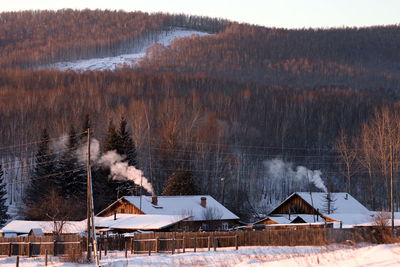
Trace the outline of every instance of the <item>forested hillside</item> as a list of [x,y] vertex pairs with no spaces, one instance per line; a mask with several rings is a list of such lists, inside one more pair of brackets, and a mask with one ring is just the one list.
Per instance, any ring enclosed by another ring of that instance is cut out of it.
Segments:
[[[72,126],[80,133],[84,132],[85,118],[89,115],[94,136],[100,143],[101,152],[109,149],[110,122],[118,125],[124,116],[136,150],[137,168],[143,170],[157,193],[161,194],[169,176],[179,170],[191,171],[193,180],[201,193],[212,195],[234,211],[244,215],[265,212],[293,191],[304,190],[318,190],[307,175],[300,180],[293,176],[297,165],[322,172],[321,177],[329,191],[348,191],[372,209],[388,209],[389,162],[394,169],[395,195],[400,195],[399,169],[400,135],[398,96],[400,87],[400,26],[319,30],[310,29],[296,30],[272,29],[207,18],[176,15],[95,11],[54,11],[4,13],[0,14],[0,149],[10,201],[20,201],[34,173],[37,144],[24,145],[41,139],[43,128],[48,130],[50,138],[58,138],[68,133]],[[149,49],[145,58],[136,67],[100,72],[80,72],[49,70],[36,70],[38,66],[56,62],[118,54],[129,49],[142,39],[172,27],[180,27],[214,33],[204,37],[194,37],[177,40],[168,47],[155,45]],[[397,197],[396,210],[400,204]]]

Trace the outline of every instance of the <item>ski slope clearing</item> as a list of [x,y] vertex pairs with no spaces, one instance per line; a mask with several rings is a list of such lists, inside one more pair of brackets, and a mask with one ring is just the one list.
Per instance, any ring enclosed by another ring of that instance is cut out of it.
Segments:
[[[365,245],[357,247],[353,247],[340,245],[334,245],[323,247],[300,246],[298,247],[251,247],[241,248],[237,251],[232,248],[227,248],[214,252],[182,253],[173,255],[169,254],[161,254],[149,256],[145,255],[128,255],[127,259],[124,258],[124,252],[111,252],[100,261],[101,266],[113,266],[117,267],[122,266],[235,266],[239,267],[256,266],[288,266],[292,267],[299,266],[344,266],[348,267],[357,266],[400,266],[400,244],[396,245]],[[44,261],[43,257],[29,258],[22,257],[20,260],[20,266],[44,266]],[[50,257],[49,262],[49,266],[78,266],[78,264],[62,262],[59,257]],[[0,257],[0,266],[15,266],[16,256],[10,258],[4,257]],[[93,266],[88,264],[82,264],[81,266]]]
[[139,50],[133,53],[126,54],[122,54],[117,56],[110,57],[96,58],[81,60],[70,62],[61,62],[53,64],[44,68],[49,69],[56,69],[64,71],[69,70],[79,71],[94,70],[102,71],[107,70],[115,70],[119,66],[121,66],[125,64],[129,66],[134,66],[140,59],[144,57],[147,49],[156,43],[160,44],[164,46],[169,46],[174,40],[182,38],[190,37],[194,35],[201,37],[209,34],[205,32],[196,31],[192,30],[178,29],[173,29],[175,30],[167,31],[161,34],[154,40],[149,41],[142,46]]

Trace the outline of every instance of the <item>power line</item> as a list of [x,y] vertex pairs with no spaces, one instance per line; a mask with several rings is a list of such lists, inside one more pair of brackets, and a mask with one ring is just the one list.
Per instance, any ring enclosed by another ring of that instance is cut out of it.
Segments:
[[4,170],[20,169],[24,169],[28,167],[34,167],[38,165],[42,165],[55,162],[60,162],[67,161],[72,159],[76,159],[76,157],[74,155],[73,157],[65,158],[61,158],[54,160],[47,161],[35,163],[33,164],[29,164],[18,166],[6,168],[1,168]]
[[82,170],[87,168],[85,166],[74,169],[60,172],[59,172],[46,175],[38,177],[27,179],[22,179],[18,181],[10,182],[5,182],[6,185],[20,184],[32,182],[30,181],[33,181],[48,178],[50,177],[59,175],[67,173]]
[[[44,140],[38,140],[36,141],[26,143],[18,144],[7,146],[0,147],[0,150],[4,150],[17,147],[24,147],[32,145],[37,144],[44,142]],[[88,133],[86,131],[72,135],[64,135],[60,137],[54,138],[50,138],[45,140],[50,142],[56,140],[65,139],[74,136],[78,137],[82,135]]]
[[[56,155],[60,154],[64,152],[71,151],[77,148],[80,148],[81,146],[82,145],[78,145],[73,147],[60,150],[57,150],[57,152],[54,152],[37,156],[23,157],[24,160],[28,160],[44,158],[44,157]],[[0,162],[0,164],[4,166],[5,165],[12,164],[16,162],[17,161],[10,161],[6,162]],[[26,166],[33,166],[38,163],[34,163],[36,164],[23,165]],[[71,159],[74,157],[70,158]]]

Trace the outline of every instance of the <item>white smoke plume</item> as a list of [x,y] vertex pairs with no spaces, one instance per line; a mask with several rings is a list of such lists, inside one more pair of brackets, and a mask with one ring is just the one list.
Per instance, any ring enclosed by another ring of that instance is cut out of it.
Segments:
[[292,163],[286,163],[279,159],[271,159],[273,160],[264,161],[264,165],[266,168],[268,176],[274,179],[279,180],[287,177],[294,180],[299,182],[304,181],[310,182],[314,184],[318,188],[327,193],[327,189],[321,177],[322,173],[320,170],[310,170],[303,166],[298,166],[294,169]]
[[[92,162],[95,162],[99,158],[100,144],[98,140],[94,138],[91,139],[90,148],[90,158]],[[76,150],[76,155],[78,159],[82,162],[86,162],[87,160],[87,142],[86,142]]]
[[67,134],[63,134],[59,139],[52,142],[51,143],[51,149],[56,152],[65,150],[69,136]]
[[132,180],[135,184],[140,185],[144,188],[150,193],[153,194],[154,191],[152,186],[144,176],[142,171],[137,169],[133,166],[129,166],[128,163],[122,161],[124,158],[113,150],[114,151],[109,151],[102,155],[98,161],[98,163],[106,167],[109,167],[111,172],[112,178],[116,180]]

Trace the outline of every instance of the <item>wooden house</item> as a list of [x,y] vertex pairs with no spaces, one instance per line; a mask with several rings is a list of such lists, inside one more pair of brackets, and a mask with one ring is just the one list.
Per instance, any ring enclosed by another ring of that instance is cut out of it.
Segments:
[[350,194],[341,192],[337,193],[309,192],[296,192],[292,194],[268,214],[270,220],[276,218],[280,217],[288,219],[292,223],[316,223],[323,222],[327,223],[332,222],[343,223],[352,225],[366,221],[371,220],[372,212],[370,211],[353,197]]
[[96,215],[99,216],[111,216],[116,213],[129,214],[165,215],[186,216],[189,218],[173,226],[170,231],[193,231],[226,230],[238,224],[239,217],[234,214],[221,204],[209,195],[196,195],[194,196],[125,196],[120,198]]

